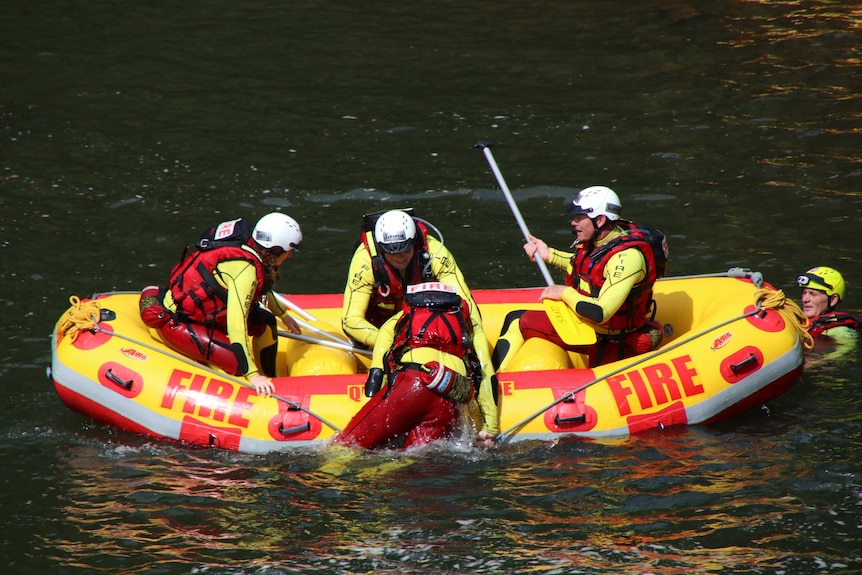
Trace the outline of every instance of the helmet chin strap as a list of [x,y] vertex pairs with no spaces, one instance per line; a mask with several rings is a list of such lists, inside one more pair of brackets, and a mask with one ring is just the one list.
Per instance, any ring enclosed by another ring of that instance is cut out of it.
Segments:
[[594,231],[591,238],[591,243],[595,244],[598,238],[599,233],[600,229],[596,224],[596,220],[591,218],[590,220],[594,228]]
[[[600,215],[595,218],[589,218],[594,228],[594,231],[590,240],[594,245],[598,241],[598,237],[602,228],[603,227],[596,225],[596,219],[602,215]],[[610,220],[605,215],[605,226]]]

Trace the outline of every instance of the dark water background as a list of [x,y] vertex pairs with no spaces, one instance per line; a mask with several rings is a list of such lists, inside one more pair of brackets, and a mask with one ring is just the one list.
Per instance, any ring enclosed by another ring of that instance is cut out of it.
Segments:
[[858,3],[829,1],[605,0],[512,2],[152,2],[12,0],[0,3],[0,400],[0,573],[280,574],[285,573],[860,573],[862,374],[855,354],[841,361],[813,361],[796,387],[764,409],[714,427],[669,430],[623,440],[515,444],[490,452],[454,445],[408,454],[363,454],[348,458],[317,450],[259,457],[186,449],[103,428],[65,409],[44,374],[50,362],[49,334],[71,296],[162,282],[184,245],[217,220],[283,209],[301,221],[308,249],[287,264],[280,289],[289,292],[340,292],[362,212],[410,205],[440,227],[473,288],[539,285],[542,278],[520,252],[520,234],[480,152],[471,144],[487,138],[532,231],[561,248],[570,241],[561,204],[582,186],[605,183],[620,192],[627,217],[651,223],[671,236],[671,275],[719,272],[738,265],[760,270],[771,283],[798,297],[792,278],[812,265],[827,264],[842,270],[849,285],[848,308],[862,309],[859,231],[862,214],[862,10]]

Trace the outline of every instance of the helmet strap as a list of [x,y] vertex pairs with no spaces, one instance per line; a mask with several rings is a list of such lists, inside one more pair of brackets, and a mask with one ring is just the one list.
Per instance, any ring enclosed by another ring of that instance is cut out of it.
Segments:
[[603,228],[607,225],[610,220],[605,215],[605,223],[601,226],[597,225],[597,221],[598,217],[602,217],[603,215],[602,213],[594,218],[590,218],[591,223],[594,227],[594,232],[591,238],[591,243],[595,244],[599,239],[599,235]]

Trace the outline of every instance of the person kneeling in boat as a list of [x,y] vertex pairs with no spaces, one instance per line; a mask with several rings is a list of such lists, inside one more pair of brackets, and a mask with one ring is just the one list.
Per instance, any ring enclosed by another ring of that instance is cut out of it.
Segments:
[[796,278],[797,286],[802,288],[801,303],[803,314],[810,320],[809,333],[816,338],[832,340],[838,347],[839,356],[847,354],[855,349],[862,326],[862,322],[855,316],[849,313],[837,310],[838,305],[844,300],[846,293],[845,283],[842,275],[832,267],[820,266],[812,268]]
[[265,297],[267,310],[261,305],[263,298],[273,290],[280,276],[280,266],[301,246],[302,232],[297,222],[285,214],[274,212],[261,217],[253,229],[242,218],[221,223],[205,231],[199,243],[185,250],[180,261],[171,271],[167,287],[150,286],[142,290],[140,308],[144,323],[155,330],[167,345],[193,359],[212,364],[233,375],[244,376],[260,395],[270,395],[275,389],[270,378],[276,376],[277,334],[276,314],[281,317],[287,330],[293,333],[300,333],[299,327],[275,297]]
[[582,190],[568,207],[573,233],[577,236],[573,254],[549,248],[545,242],[533,236],[523,247],[532,262],[537,257],[566,272],[566,285],[551,285],[543,290],[540,299],[562,300],[579,318],[596,331],[597,342],[589,345],[568,344],[560,337],[547,313],[542,310],[525,310],[510,312],[505,319],[493,356],[494,368],[504,372],[526,339],[537,337],[545,339],[567,350],[587,354],[590,367],[651,351],[659,346],[662,338],[662,327],[654,320],[655,303],[652,297],[654,283],[666,271],[667,251],[664,235],[656,230],[620,219],[622,208],[619,198],[612,189],[602,186],[592,186]]
[[483,426],[476,438],[486,444],[499,432],[499,416],[491,378],[484,374],[474,346],[475,327],[469,303],[458,294],[454,286],[435,281],[409,286],[405,296],[403,310],[382,325],[375,344],[371,366],[365,385],[365,394],[371,398],[335,438],[335,443],[369,449],[390,446],[404,435],[403,448],[418,446],[453,437],[461,418],[461,410],[477,395]]

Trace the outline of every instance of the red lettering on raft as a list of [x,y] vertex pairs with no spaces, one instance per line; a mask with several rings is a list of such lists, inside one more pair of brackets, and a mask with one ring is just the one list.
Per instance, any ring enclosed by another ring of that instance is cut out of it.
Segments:
[[175,369],[171,374],[162,398],[161,407],[170,410],[174,409],[178,396],[182,396],[182,412],[205,419],[224,422],[226,417],[229,424],[247,428],[250,422],[245,415],[254,406],[250,399],[253,392],[251,388],[241,386],[216,378],[212,378]]
[[642,410],[680,400],[683,396],[691,397],[705,392],[703,386],[694,381],[698,374],[694,368],[689,365],[692,361],[690,356],[686,355],[670,360],[670,364],[664,363],[653,364],[621,374],[614,375],[605,380],[616,401],[620,416],[626,416],[632,414],[632,407],[630,403],[631,395],[634,394]]

